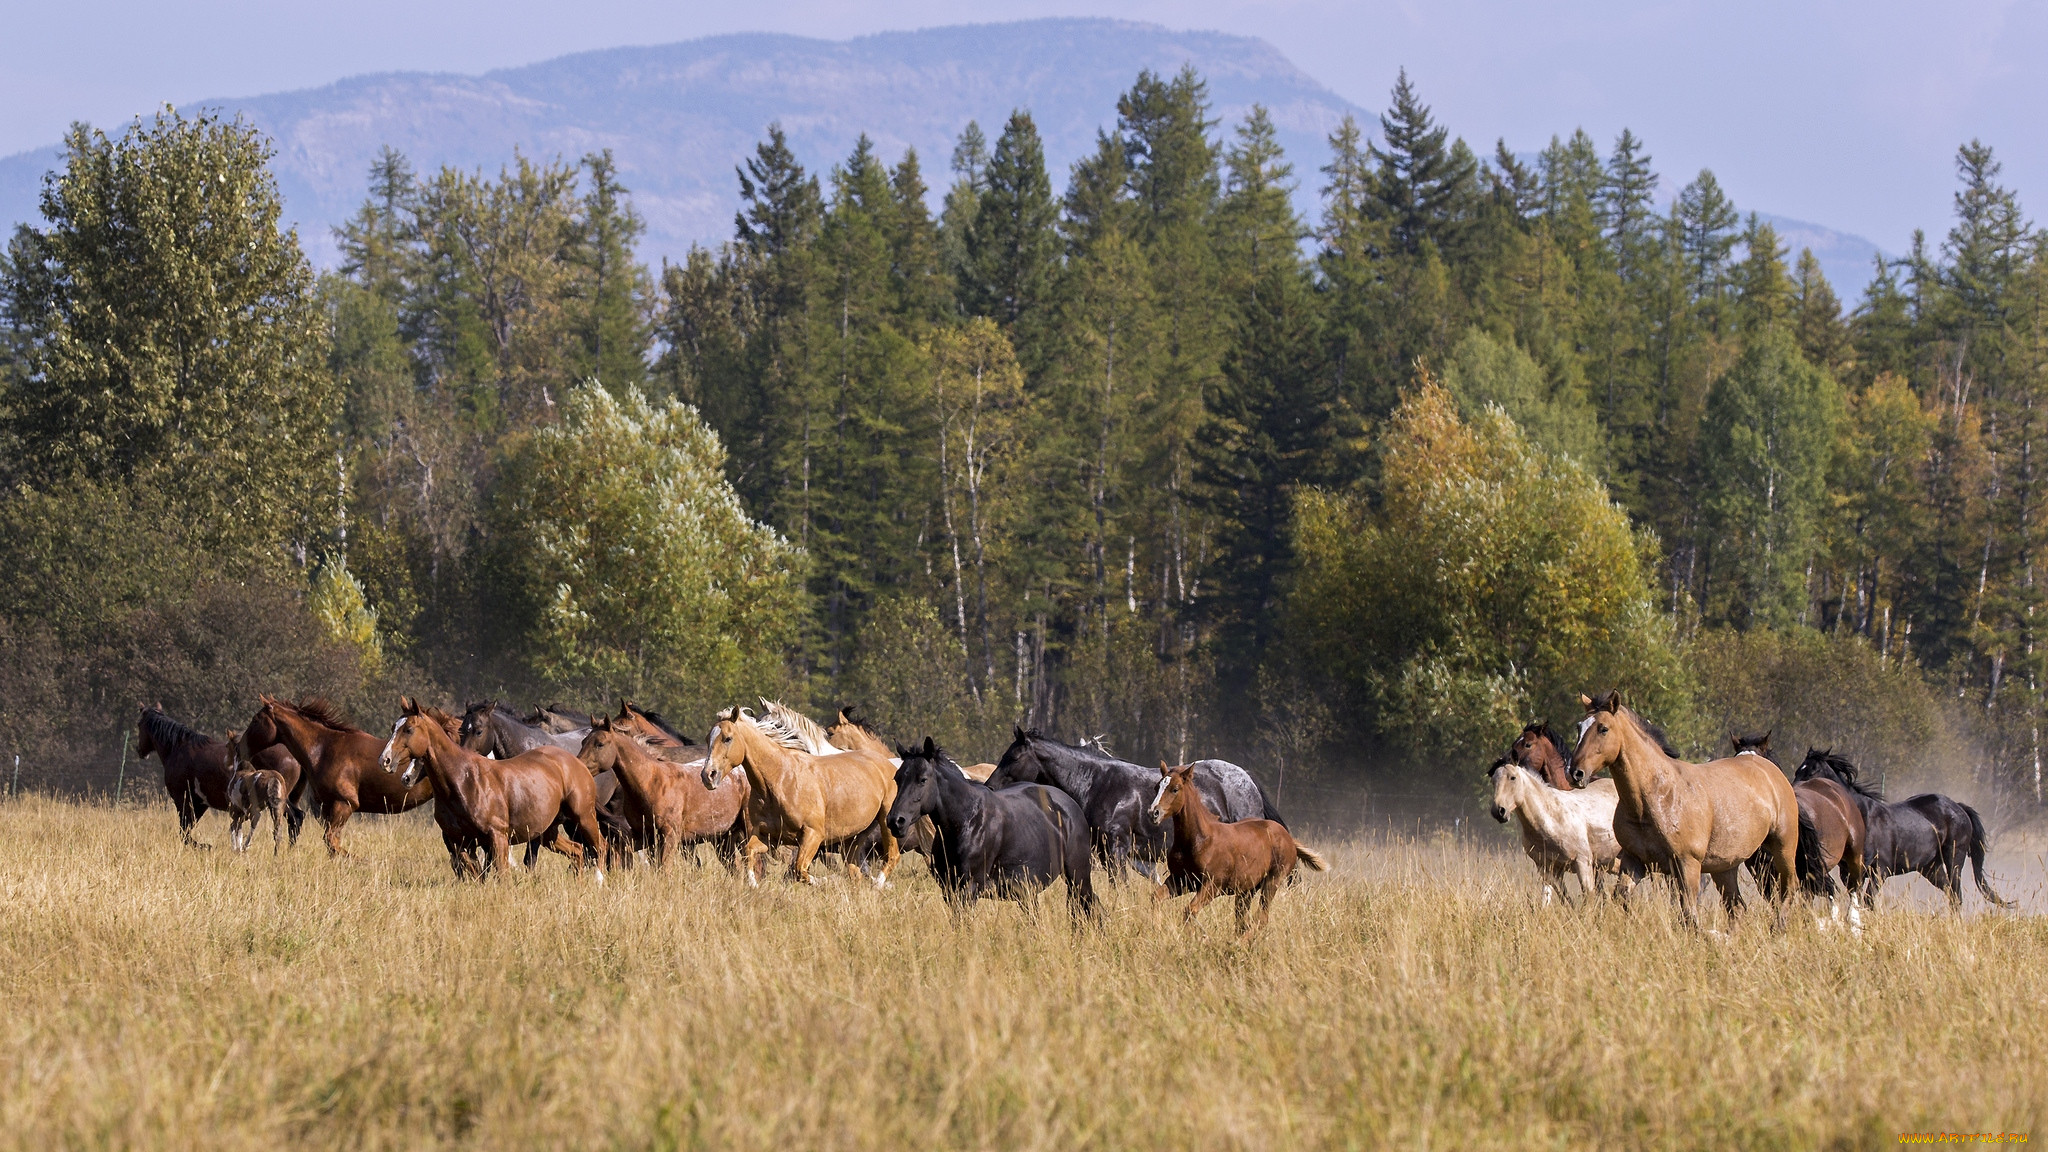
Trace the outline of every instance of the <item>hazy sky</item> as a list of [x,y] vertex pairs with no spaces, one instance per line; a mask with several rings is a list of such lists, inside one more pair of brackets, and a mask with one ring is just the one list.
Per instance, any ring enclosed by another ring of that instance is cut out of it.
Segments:
[[0,35],[7,45],[0,81],[0,155],[54,142],[72,119],[112,124],[158,104],[315,86],[352,74],[386,70],[480,71],[585,49],[668,42],[733,31],[776,31],[840,39],[876,31],[1059,15],[1111,16],[1264,37],[1330,88],[1366,108],[1381,108],[1397,68],[1405,65],[1440,118],[1486,153],[1499,135],[1521,152],[1583,125],[1606,147],[1624,125],[1646,140],[1669,193],[1703,166],[1712,166],[1740,205],[1828,224],[1902,251],[1916,226],[1942,231],[1951,206],[1954,148],[1974,135],[1994,144],[2027,203],[2048,194],[2048,116],[2048,1],[1758,3],[1745,0],[1557,4],[1472,0],[1285,0],[1273,3],[1191,0],[1080,4],[1039,0],[851,3],[828,0],[711,4],[624,0],[331,0],[316,6],[225,0],[0,0]]

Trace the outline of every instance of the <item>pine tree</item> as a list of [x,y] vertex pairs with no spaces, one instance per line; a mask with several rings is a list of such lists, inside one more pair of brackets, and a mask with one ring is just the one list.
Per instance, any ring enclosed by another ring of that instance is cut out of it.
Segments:
[[966,259],[960,293],[963,307],[969,314],[987,316],[1012,333],[1027,315],[1046,302],[1058,260],[1057,208],[1044,164],[1042,145],[1030,114],[1022,109],[1013,112],[982,172],[975,216],[966,231]]
[[1384,144],[1372,147],[1371,155],[1377,164],[1373,194],[1390,225],[1392,241],[1399,253],[1419,256],[1426,241],[1448,255],[1456,250],[1467,219],[1468,203],[1475,190],[1478,164],[1462,141],[1450,142],[1448,129],[1434,123],[1428,106],[1423,104],[1403,69],[1392,92],[1392,106],[1379,118]]

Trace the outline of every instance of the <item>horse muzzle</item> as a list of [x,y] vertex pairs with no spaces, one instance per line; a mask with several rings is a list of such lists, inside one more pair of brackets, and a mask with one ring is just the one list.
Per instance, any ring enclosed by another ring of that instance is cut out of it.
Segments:
[[891,814],[886,821],[886,825],[891,834],[900,838],[908,832],[911,822],[908,818]]
[[1497,822],[1504,823],[1508,820],[1508,813],[1506,809],[1499,805],[1493,805],[1490,810],[1493,817]]
[[1575,765],[1567,768],[1567,776],[1575,787],[1585,787],[1586,775],[1582,769]]

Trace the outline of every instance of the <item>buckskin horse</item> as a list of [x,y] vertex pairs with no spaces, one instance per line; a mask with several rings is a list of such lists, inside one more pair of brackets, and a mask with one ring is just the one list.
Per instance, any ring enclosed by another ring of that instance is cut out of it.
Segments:
[[402,784],[398,776],[380,771],[378,763],[386,742],[347,723],[333,707],[320,698],[306,698],[294,704],[266,695],[259,697],[262,705],[243,732],[244,754],[252,760],[265,748],[281,745],[303,766],[303,791],[310,793],[314,814],[325,823],[324,840],[332,856],[350,855],[340,842],[340,830],[357,810],[389,815],[408,811],[433,799],[432,783],[423,777]]
[[[1235,896],[1235,920],[1240,942],[1267,924],[1274,895],[1288,882],[1298,861],[1316,871],[1327,871],[1328,864],[1320,855],[1299,844],[1285,826],[1271,820],[1256,818],[1224,823],[1209,810],[1195,781],[1193,765],[1169,766],[1161,762],[1158,788],[1147,811],[1154,823],[1173,822],[1175,855],[1184,857],[1199,885],[1183,916],[1187,922],[1220,893]],[[1261,900],[1257,924],[1248,924],[1248,914],[1254,895]],[[1169,896],[1168,886],[1154,889],[1154,903]]]
[[582,743],[577,756],[593,773],[609,774],[618,780],[621,817],[631,836],[651,849],[658,866],[666,863],[671,848],[687,849],[701,842],[711,842],[721,858],[734,856],[744,836],[743,814],[751,787],[745,772],[734,772],[715,789],[706,787],[703,778],[704,753],[696,749],[651,749],[606,718],[599,717]]
[[796,844],[791,877],[812,884],[811,862],[822,847],[835,846],[844,856],[850,876],[859,876],[867,854],[879,843],[885,857],[874,882],[884,887],[901,851],[895,837],[887,832],[884,821],[895,796],[894,772],[887,759],[862,750],[814,756],[797,737],[786,734],[771,735],[737,704],[718,717],[706,740],[705,787],[717,789],[726,773],[744,766],[751,790],[746,807],[745,871],[751,885],[759,882],[763,858],[772,844]]
[[[176,808],[181,836],[186,844],[201,849],[211,846],[195,839],[192,831],[208,808],[231,811],[230,786],[235,773],[234,749],[230,741],[219,740],[177,722],[158,705],[141,707],[137,723],[135,746],[138,761],[156,753],[164,768],[164,785]],[[285,780],[287,793],[294,796],[301,777],[299,762],[283,747],[270,747],[251,757],[251,767],[278,772]],[[295,845],[305,815],[293,804],[288,806],[286,819],[291,845]]]
[[1780,925],[1796,878],[1798,807],[1789,781],[1772,763],[1757,756],[1733,756],[1701,765],[1682,761],[1657,729],[1625,706],[1618,691],[1596,698],[1581,696],[1586,713],[1572,763],[1573,779],[1580,783],[1607,769],[1618,787],[1615,834],[1621,848],[1638,866],[1674,877],[1686,921],[1698,925],[1698,904],[1702,873],[1712,876],[1731,915],[1742,908],[1738,869],[1763,848]]
[[1937,793],[1922,793],[1900,802],[1886,802],[1880,790],[1858,779],[1856,766],[1829,750],[1811,749],[1794,776],[1802,783],[1828,781],[1845,788],[1865,821],[1866,833],[1863,850],[1865,873],[1863,884],[1865,898],[1872,901],[1888,877],[1917,871],[1946,895],[1952,912],[1960,912],[1964,902],[1961,888],[1966,857],[1974,869],[1976,887],[1986,900],[1999,907],[2014,906],[1991,890],[1983,870],[1988,841],[1980,815],[1971,807]]
[[1005,897],[1027,903],[1057,878],[1066,880],[1069,909],[1076,918],[1093,911],[1092,851],[1086,818],[1075,799],[1055,787],[1024,783],[997,791],[969,778],[928,736],[921,748],[900,748],[895,798],[888,811],[888,829],[900,838],[919,820],[929,818],[936,827],[930,852],[932,873],[947,899],[958,911],[982,896]]
[[[885,738],[859,716],[856,706],[849,704],[840,708],[834,722],[824,730],[829,741],[840,748],[867,750],[897,760],[896,752]],[[985,784],[996,767],[992,762],[968,765],[956,765],[960,772],[971,780]]]
[[[482,879],[508,864],[510,844],[550,841],[579,867],[594,862],[600,884],[609,851],[595,814],[595,791],[590,771],[572,754],[550,744],[501,761],[465,750],[448,734],[449,716],[402,696],[400,717],[378,757],[378,768],[409,786],[420,779],[431,780],[436,816],[456,877]],[[568,854],[567,845],[580,846],[582,852]],[[474,857],[484,855],[481,867]]]

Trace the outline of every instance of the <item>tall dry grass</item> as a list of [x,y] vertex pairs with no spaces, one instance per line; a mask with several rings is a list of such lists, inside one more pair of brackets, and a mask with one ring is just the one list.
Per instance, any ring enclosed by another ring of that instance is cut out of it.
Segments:
[[[1111,891],[1100,926],[1076,930],[1055,898],[1033,912],[988,903],[955,920],[918,867],[893,890],[745,888],[716,869],[614,872],[600,889],[556,859],[490,887],[454,883],[430,821],[414,817],[352,824],[353,860],[329,863],[312,840],[283,858],[181,849],[168,808],[24,800],[0,806],[0,1136],[11,1146],[808,1148],[1771,1147],[1877,1146],[1908,1130],[2030,1131],[2048,1096],[2048,925],[2036,915],[1939,916],[1900,906],[1875,913],[1860,940],[1751,916],[1722,941],[1683,931],[1662,899],[1629,910],[1540,908],[1527,862],[1469,842],[1414,840],[1331,845],[1336,867],[1282,896],[1267,936],[1234,945],[1225,906],[1185,929],[1134,887]],[[202,834],[226,839],[215,814]]]

